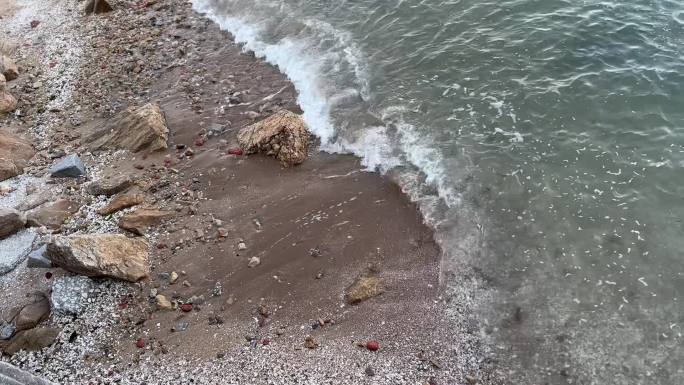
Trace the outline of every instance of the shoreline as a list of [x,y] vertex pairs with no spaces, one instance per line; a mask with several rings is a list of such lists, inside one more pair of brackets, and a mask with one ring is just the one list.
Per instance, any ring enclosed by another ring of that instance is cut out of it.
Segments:
[[[72,94],[65,95],[65,106],[39,112],[33,99],[22,100],[30,120],[33,113],[56,124],[45,125],[28,122],[10,129],[39,136],[47,149],[58,143],[64,152],[84,150],[77,144],[89,131],[125,107],[156,99],[164,109],[170,132],[168,152],[143,154],[109,153],[83,156],[93,179],[103,175],[132,174],[138,182],[135,188],[148,195],[149,203],[178,213],[175,218],[147,235],[153,246],[151,279],[132,285],[97,278],[98,294],[77,320],[55,316],[46,322],[63,327],[57,344],[42,353],[18,353],[9,361],[64,384],[119,379],[123,383],[135,383],[148,375],[147,383],[174,383],[196,369],[198,381],[252,381],[256,383],[316,383],[334,377],[333,383],[446,383],[479,377],[479,363],[466,352],[453,352],[454,329],[463,327],[446,318],[439,280],[440,251],[416,206],[389,177],[363,171],[357,158],[350,155],[332,155],[314,151],[303,165],[282,170],[275,160],[259,155],[240,157],[229,155],[237,130],[282,108],[299,112],[294,87],[277,69],[245,53],[217,25],[194,12],[186,1],[162,1],[141,9],[128,9],[125,2],[113,2],[115,12],[100,16],[82,17],[78,3],[61,1],[75,7],[63,14],[83,20],[71,39],[90,38],[82,47],[85,57],[66,56],[75,60]],[[114,223],[120,215],[104,220],[94,214],[107,200],[87,198],[79,188],[67,183],[62,192],[83,203],[80,210],[66,223],[64,232],[120,231]],[[344,305],[343,291],[358,277],[369,270],[377,271],[387,282],[386,292],[357,306]],[[48,291],[51,283],[23,265],[0,280],[1,289],[14,293],[1,302],[4,311],[29,288]],[[205,296],[200,310],[186,315],[155,310],[150,291],[183,298]],[[215,219],[227,224],[229,234],[222,242],[215,237]],[[355,343],[376,338],[381,344],[380,352],[370,352]],[[168,284],[162,276],[176,270],[188,284]],[[321,343],[319,349],[303,349],[304,336],[311,334]],[[248,269],[245,253],[262,256],[262,265]],[[42,174],[50,157],[29,167],[29,173]],[[273,314],[263,326],[258,313],[261,304]],[[183,158],[175,145],[192,146],[194,154]],[[46,19],[31,33],[41,35],[39,28],[56,28]],[[143,337],[147,342],[146,349],[137,349],[134,342]],[[179,323],[188,323],[187,331],[174,332]],[[207,140],[200,147],[192,145],[199,137]],[[237,245],[243,241],[248,246],[242,255]],[[172,157],[171,167],[163,167],[169,153]],[[150,36],[133,29],[134,25],[146,29]],[[215,298],[210,295],[219,285],[221,294]],[[73,361],[85,364],[74,372]],[[78,114],[64,113],[76,105]],[[37,55],[36,47],[30,46],[28,54]],[[71,274],[55,271],[55,278]],[[132,51],[133,60],[122,59]],[[155,59],[173,60],[165,65]],[[319,249],[321,256],[309,255]]]

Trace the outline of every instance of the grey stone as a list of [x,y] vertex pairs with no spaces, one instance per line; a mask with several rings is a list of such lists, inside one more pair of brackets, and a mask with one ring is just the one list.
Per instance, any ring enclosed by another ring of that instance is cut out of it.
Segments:
[[53,284],[51,300],[54,312],[78,315],[85,309],[94,290],[95,284],[90,278],[82,276],[73,276],[71,277],[60,277],[55,279]]
[[4,362],[0,362],[0,384],[7,385],[57,385],[57,384],[40,378],[30,373],[10,364]]
[[4,238],[15,233],[24,227],[26,223],[26,219],[24,215],[18,211],[14,209],[8,208],[0,208],[0,239]]
[[16,328],[13,324],[0,321],[0,340],[7,340],[11,338],[15,332]]
[[31,252],[28,256],[27,267],[32,268],[52,268],[53,266],[52,262],[46,257],[46,252],[47,246],[44,244],[39,248]]
[[25,259],[32,249],[34,240],[36,239],[36,233],[29,229],[25,229],[10,237],[0,240],[0,275],[5,274],[11,271],[20,263]]
[[85,175],[86,171],[85,167],[83,163],[77,154],[71,154],[57,161],[51,166],[50,171],[50,175],[53,177],[77,177]]

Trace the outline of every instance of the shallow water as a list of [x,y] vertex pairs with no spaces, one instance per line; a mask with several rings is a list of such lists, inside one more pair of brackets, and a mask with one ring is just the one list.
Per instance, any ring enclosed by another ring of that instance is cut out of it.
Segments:
[[662,0],[598,1],[526,0],[408,0],[391,2],[379,0],[194,0],[195,6],[233,33],[248,48],[279,67],[296,85],[307,122],[322,140],[325,150],[357,153],[369,168],[393,174],[419,203],[445,248],[445,286],[463,283],[458,271],[469,271],[481,297],[474,311],[483,337],[495,350],[497,363],[512,381],[534,384],[684,384],[684,306],[684,46],[684,4]]

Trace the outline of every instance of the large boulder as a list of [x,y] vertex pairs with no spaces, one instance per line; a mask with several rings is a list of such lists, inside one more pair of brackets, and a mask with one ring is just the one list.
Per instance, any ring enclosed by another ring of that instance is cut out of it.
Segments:
[[144,235],[149,227],[160,224],[163,221],[171,218],[174,216],[174,212],[170,211],[142,208],[144,209],[138,209],[130,213],[128,213],[122,216],[119,222],[119,227],[132,232],[138,235]]
[[0,129],[0,181],[19,175],[35,153],[33,148],[28,141],[3,129]]
[[139,238],[131,239],[119,234],[92,234],[86,235],[54,236],[47,246],[47,257],[55,264],[67,270],[88,276],[105,276],[135,282],[148,276],[150,272],[149,259],[149,244],[144,240]]
[[17,66],[13,60],[4,54],[0,53],[0,71],[6,78],[6,80],[10,81],[16,79],[19,75],[19,71]]
[[282,110],[265,119],[242,129],[238,134],[238,141],[242,149],[248,154],[259,152],[264,152],[279,159],[284,166],[290,166],[302,163],[307,157],[310,133],[301,115],[299,115],[286,110]]
[[0,114],[5,114],[11,112],[15,110],[17,106],[17,100],[11,93],[6,90],[0,89]]
[[26,222],[26,217],[21,213],[16,210],[9,208],[0,208],[0,239],[2,239],[17,232],[25,226]]
[[384,286],[384,281],[382,278],[373,276],[365,276],[358,279],[349,287],[345,290],[345,298],[346,302],[353,305],[384,293],[385,289]]
[[167,149],[168,130],[165,116],[159,105],[154,103],[150,103],[140,107],[131,107],[121,112],[85,139],[92,151],[110,149],[125,149],[135,152],[143,150],[155,151]]

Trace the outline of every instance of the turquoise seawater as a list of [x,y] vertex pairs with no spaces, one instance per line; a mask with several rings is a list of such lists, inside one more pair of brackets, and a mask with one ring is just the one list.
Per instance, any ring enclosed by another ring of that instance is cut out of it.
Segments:
[[[337,0],[194,0],[195,7],[233,33],[238,41],[281,69],[296,85],[307,122],[322,141],[324,151],[355,152],[369,169],[391,174],[420,205],[428,222],[434,226],[444,250],[443,282],[449,293],[466,291],[476,304],[452,314],[478,324],[479,334],[513,384],[684,384],[684,66],[684,2],[663,0],[577,1],[549,0]],[[459,307],[457,294],[452,306]]]

